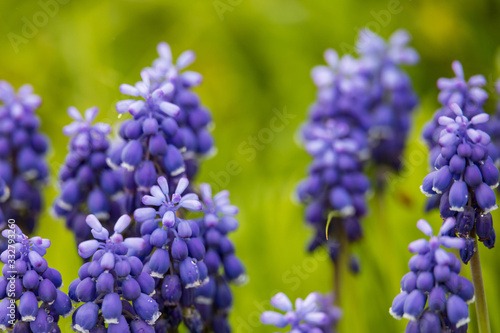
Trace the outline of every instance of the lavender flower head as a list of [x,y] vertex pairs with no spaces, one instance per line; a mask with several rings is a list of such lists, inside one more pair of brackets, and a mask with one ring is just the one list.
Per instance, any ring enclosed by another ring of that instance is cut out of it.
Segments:
[[[16,92],[12,86],[5,81],[0,81],[0,142],[0,178],[5,184],[4,190],[0,204],[0,210],[8,217],[16,220],[18,224],[28,234],[32,232],[42,208],[41,188],[48,178],[48,169],[45,159],[49,144],[47,137],[40,132],[40,118],[34,113],[41,104],[41,98],[33,93],[31,85],[24,85]],[[10,192],[10,196],[5,195]]]
[[129,199],[126,211],[130,212],[141,206],[141,198],[155,182],[158,175],[168,175],[170,181],[175,183],[183,174],[191,180],[197,172],[200,157],[210,155],[214,149],[213,139],[208,130],[212,115],[200,104],[199,97],[190,89],[199,85],[202,81],[201,75],[193,71],[182,71],[194,61],[196,55],[191,51],[187,51],[180,55],[175,64],[172,61],[172,56],[168,44],[161,42],[158,46],[159,59],[155,60],[152,66],[144,69],[141,73],[142,80],[134,85],[122,84],[119,90],[124,94],[142,99],[129,99],[118,102],[116,108],[119,113],[130,113],[133,117],[122,124],[119,132],[124,141],[113,148],[109,161],[116,166],[121,165],[124,169],[125,188]]
[[142,327],[143,332],[150,332],[160,315],[158,303],[152,298],[155,291],[155,281],[150,275],[144,272],[141,260],[134,256],[128,256],[127,253],[143,250],[147,245],[141,237],[132,237],[124,238],[122,234],[132,221],[128,215],[121,216],[116,222],[113,229],[114,233],[110,236],[109,232],[94,215],[88,215],[86,221],[95,239],[82,242],[78,247],[78,253],[83,258],[92,257],[92,261],[83,264],[78,273],[79,277],[70,284],[69,291],[71,299],[75,302],[82,302],[73,315],[73,329],[78,332],[85,332],[105,330],[107,327],[108,332],[142,332],[137,328]]
[[91,238],[91,230],[85,221],[87,215],[92,214],[104,222],[106,227],[112,227],[111,221],[116,221],[121,214],[121,207],[116,195],[122,186],[120,176],[108,166],[106,161],[109,144],[107,137],[111,130],[110,125],[103,123],[92,124],[99,111],[96,107],[88,108],[83,115],[74,107],[70,107],[67,114],[73,119],[72,123],[64,127],[63,133],[71,138],[69,146],[69,152],[59,174],[59,179],[61,186],[61,195],[54,203],[54,210],[56,214],[65,218],[67,227],[73,231],[78,242]]
[[466,245],[461,254],[463,262],[467,263],[474,253],[473,229],[481,242],[490,249],[494,246],[496,236],[494,231],[490,212],[498,207],[493,189],[498,186],[499,178],[499,171],[488,154],[491,141],[490,136],[478,127],[484,125],[489,119],[489,115],[485,113],[479,113],[469,120],[463,113],[458,105],[455,103],[449,106],[454,113],[454,117],[442,116],[438,120],[440,125],[444,127],[441,131],[439,142],[441,148],[434,165],[436,170],[432,172],[424,178],[421,191],[439,205],[440,212],[443,218],[456,217],[457,223],[456,228],[451,231],[466,240]]
[[430,163],[433,167],[436,159],[440,152],[439,142],[440,136],[443,126],[439,124],[439,118],[443,116],[451,117],[455,117],[453,110],[449,106],[455,102],[462,110],[464,115],[470,119],[476,115],[484,112],[483,108],[488,96],[487,92],[483,88],[486,84],[486,80],[483,75],[473,75],[466,81],[462,65],[459,61],[453,61],[452,66],[455,76],[454,78],[440,78],[436,84],[440,91],[438,99],[442,107],[435,112],[433,119],[426,124],[423,131],[423,136],[430,150]]
[[195,289],[195,305],[200,314],[206,329],[218,332],[230,332],[228,318],[232,305],[233,298],[229,284],[241,285],[248,280],[244,267],[240,259],[235,255],[235,248],[228,236],[238,228],[238,222],[235,216],[238,214],[238,208],[230,203],[229,193],[226,189],[212,196],[212,190],[209,184],[200,184],[200,190],[204,215],[197,220],[201,236],[206,252],[204,261],[208,271],[208,282]]
[[202,330],[203,324],[201,317],[195,306],[195,289],[209,282],[207,266],[204,261],[205,257],[205,248],[200,236],[200,229],[195,221],[182,218],[188,211],[198,212],[202,210],[202,205],[195,193],[184,193],[190,184],[186,177],[182,177],[174,188],[170,187],[165,177],[158,177],[158,184],[151,187],[150,194],[143,197],[143,204],[152,207],[143,207],[135,210],[134,217],[137,222],[141,223],[140,230],[147,245],[145,249],[135,254],[145,261],[145,269],[156,281],[156,299],[160,305],[161,317],[157,325],[157,329],[176,329],[183,321],[189,330],[197,332]]
[[335,328],[342,314],[339,308],[332,305],[332,296],[324,295],[313,292],[304,299],[298,298],[295,302],[295,309],[289,298],[283,293],[276,294],[271,300],[271,305],[278,310],[285,312],[283,313],[272,311],[265,311],[261,316],[261,322],[266,325],[272,325],[278,328],[283,328],[290,327],[289,332],[320,333],[332,333],[336,332]]
[[58,289],[62,286],[61,274],[55,269],[48,267],[47,261],[43,257],[51,244],[50,240],[39,237],[28,238],[19,227],[13,224],[9,224],[9,229],[3,230],[2,235],[8,240],[9,248],[0,255],[1,260],[4,265],[0,279],[0,330],[5,331],[42,333],[49,332],[61,332],[58,323],[60,316],[67,317],[73,310],[70,298],[63,292]]
[[458,275],[461,269],[461,263],[452,252],[447,252],[442,247],[450,249],[462,249],[465,245],[465,240],[447,236],[450,231],[455,227],[455,218],[448,218],[443,224],[437,236],[433,236],[433,230],[426,220],[418,220],[417,227],[431,240],[421,239],[412,242],[409,246],[409,251],[416,254],[409,261],[410,272],[401,279],[401,293],[395,297],[389,312],[396,319],[406,318],[410,320],[407,326],[406,332],[466,332],[469,319],[468,304],[474,301],[474,289],[472,283],[467,279]]
[[393,33],[388,42],[368,29],[363,29],[359,34],[359,38],[356,45],[357,50],[360,55],[360,64],[359,75],[369,82],[369,91],[370,101],[367,108],[372,121],[369,130],[369,134],[372,158],[377,166],[384,166],[399,171],[401,167],[401,157],[406,144],[411,122],[412,113],[418,103],[418,99],[413,89],[410,77],[402,70],[401,65],[416,65],[420,59],[418,53],[408,45],[411,39],[410,35],[405,30],[399,30]]

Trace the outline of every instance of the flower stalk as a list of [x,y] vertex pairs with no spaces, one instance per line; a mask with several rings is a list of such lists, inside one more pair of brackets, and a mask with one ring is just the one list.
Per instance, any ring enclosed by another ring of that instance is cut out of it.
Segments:
[[478,328],[479,333],[489,333],[491,332],[488,313],[487,304],[481,267],[480,259],[478,249],[478,244],[475,232],[473,236],[474,239],[475,253],[472,257],[470,263],[471,272],[473,285],[474,285],[475,295],[476,300],[475,303]]

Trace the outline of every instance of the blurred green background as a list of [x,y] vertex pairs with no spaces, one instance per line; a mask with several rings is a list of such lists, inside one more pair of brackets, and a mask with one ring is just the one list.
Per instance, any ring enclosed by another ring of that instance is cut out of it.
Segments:
[[[316,93],[309,74],[312,67],[323,63],[322,54],[326,48],[351,51],[359,28],[366,26],[386,37],[399,28],[406,28],[414,37],[412,44],[421,54],[421,64],[409,70],[422,103],[416,113],[403,173],[391,181],[385,195],[370,197],[371,215],[364,220],[365,239],[354,247],[363,262],[360,276],[346,276],[342,304],[344,314],[339,331],[344,332],[403,332],[407,321],[396,321],[387,313],[393,298],[399,291],[399,280],[407,271],[408,243],[421,236],[415,225],[418,218],[427,218],[436,229],[441,224],[437,213],[426,215],[422,212],[424,198],[418,187],[427,170],[427,151],[419,139],[422,126],[438,106],[435,80],[452,75],[450,64],[455,58],[463,62],[467,76],[481,72],[488,78],[490,94],[499,68],[500,1],[420,1],[402,0],[376,1],[346,0],[334,1],[290,0],[207,0],[77,1],[59,0],[57,8],[43,6],[46,1],[0,1],[0,77],[17,87],[30,82],[44,101],[39,113],[43,122],[42,129],[50,136],[53,148],[49,158],[53,177],[46,191],[46,203],[50,204],[57,193],[55,177],[66,153],[67,139],[61,133],[62,127],[70,121],[65,111],[70,104],[82,109],[95,105],[101,108],[99,119],[116,125],[119,121],[113,105],[121,97],[118,84],[137,82],[140,70],[156,57],[155,45],[162,40],[170,43],[175,56],[187,49],[195,50],[199,60],[190,68],[204,74],[204,84],[196,90],[213,113],[216,126],[214,133],[219,154],[204,163],[199,179],[230,190],[233,202],[239,206],[241,227],[233,236],[239,255],[246,265],[250,279],[247,285],[235,289],[235,303],[232,318],[234,332],[273,332],[273,328],[260,325],[259,316],[276,290],[283,291],[293,298],[302,297],[315,290],[325,292],[332,288],[332,268],[324,254],[308,255],[303,250],[311,231],[302,222],[303,208],[291,200],[296,184],[304,175],[309,158],[295,143],[294,135]],[[51,265],[61,271],[67,286],[77,275],[79,263],[72,236],[59,220],[54,219],[46,209],[38,233],[54,242],[47,256]],[[493,333],[500,331],[500,297],[498,248],[488,251],[482,245],[480,249]],[[283,127],[269,131],[277,109],[290,115]],[[469,277],[469,266],[462,270]],[[30,22],[39,25],[29,30]],[[469,332],[477,332],[473,323]]]

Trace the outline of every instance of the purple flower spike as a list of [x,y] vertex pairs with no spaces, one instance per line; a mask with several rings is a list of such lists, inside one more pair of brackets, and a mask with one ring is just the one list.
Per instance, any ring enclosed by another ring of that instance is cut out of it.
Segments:
[[[16,91],[7,81],[0,81],[0,165],[0,225],[6,222],[6,217],[13,220],[28,234],[32,233],[38,221],[39,216],[44,204],[41,195],[41,191],[49,176],[47,163],[45,157],[49,147],[48,139],[40,130],[41,121],[35,111],[41,106],[41,98],[33,93],[33,88],[29,85],[24,85]],[[6,248],[7,243],[2,241],[2,248]]]
[[[58,289],[62,286],[61,274],[55,269],[48,267],[48,263],[43,257],[51,244],[50,240],[39,237],[28,238],[17,225],[15,228],[6,229],[1,234],[9,240],[9,248],[0,254],[0,258],[4,266],[3,275],[0,281],[0,288],[4,289],[0,294],[0,313],[3,317],[0,321],[0,328],[4,330],[14,327],[14,332],[21,331],[39,332],[60,331],[58,324],[53,320],[59,316],[67,317],[72,311],[71,301],[67,295]],[[9,317],[8,313],[15,310],[17,314],[15,318]]]
[[432,229],[426,221],[421,220],[417,223],[417,227],[428,236],[430,236],[430,241],[418,240],[409,245],[410,251],[419,253],[410,259],[409,266],[411,271],[405,275],[401,281],[401,293],[395,297],[389,312],[394,318],[399,319],[403,317],[410,320],[405,332],[434,332],[439,333],[444,331],[459,332],[455,330],[469,322],[468,304],[474,301],[474,289],[472,283],[464,277],[457,276],[460,271],[460,262],[453,253],[448,253],[439,246],[463,250],[466,242],[460,238],[453,238],[446,235],[455,227],[455,218],[448,218],[443,224],[437,236],[432,236]]
[[261,314],[261,322],[266,325],[272,325],[278,328],[290,327],[291,332],[309,332],[320,333],[335,332],[336,325],[341,316],[340,310],[332,305],[332,300],[330,296],[326,295],[325,296],[315,293],[311,293],[305,300],[297,299],[295,303],[295,311],[287,296],[282,293],[279,293],[271,299],[271,304],[279,310],[286,312],[286,314],[282,314],[274,311],[266,311]]
[[[488,96],[483,87],[487,83],[483,76],[477,75],[465,80],[463,69],[459,62],[455,61],[452,65],[456,77],[451,79],[438,79],[438,87],[441,91],[438,98],[443,107],[436,111],[434,118],[426,126],[424,130],[424,136],[431,151],[431,166],[437,170],[430,173],[424,179],[421,188],[423,193],[430,197],[428,209],[439,207],[441,215],[445,218],[452,217],[456,218],[457,224],[455,230],[450,231],[450,236],[457,236],[463,238],[467,245],[462,251],[461,257],[464,263],[468,262],[475,252],[468,250],[473,241],[471,233],[478,225],[478,217],[498,208],[493,188],[498,186],[499,172],[495,164],[499,160],[499,151],[495,144],[500,136],[500,128],[495,117],[492,119],[482,110]],[[494,231],[478,238],[488,247],[495,243]],[[432,182],[432,188],[428,185]]]

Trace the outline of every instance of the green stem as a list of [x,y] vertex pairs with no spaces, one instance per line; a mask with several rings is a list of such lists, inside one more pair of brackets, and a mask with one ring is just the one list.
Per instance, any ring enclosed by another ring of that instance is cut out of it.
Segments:
[[342,288],[344,284],[344,272],[347,267],[348,263],[346,259],[348,255],[347,248],[347,241],[345,233],[343,228],[340,228],[339,236],[338,239],[340,247],[339,255],[337,261],[334,265],[334,272],[333,276],[334,280],[333,285],[334,283],[335,301],[335,305],[340,306],[341,304]]
[[476,313],[478,325],[478,333],[490,333],[491,331],[489,322],[487,305],[485,292],[483,280],[480,259],[478,249],[478,245],[477,238],[474,230],[471,234],[474,239],[475,252],[471,259],[470,264],[472,277],[472,281],[474,286],[475,296],[475,301]]

